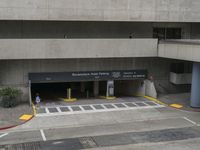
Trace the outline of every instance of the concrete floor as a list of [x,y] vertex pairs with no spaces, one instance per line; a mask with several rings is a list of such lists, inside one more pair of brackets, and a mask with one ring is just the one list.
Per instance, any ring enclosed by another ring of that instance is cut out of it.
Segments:
[[[33,118],[32,120],[23,125],[4,131],[0,131],[0,144],[3,149],[7,145],[13,148],[14,147],[36,146],[40,145],[40,149],[58,149],[63,150],[67,148],[70,149],[85,149],[89,148],[94,149],[126,149],[135,149],[139,150],[148,149],[157,149],[172,150],[192,150],[199,150],[200,142],[200,113],[198,112],[185,111],[171,108],[170,107],[148,108],[143,107],[143,108],[124,110],[97,112],[87,113],[71,114],[52,116],[42,116]],[[102,144],[104,139],[108,138],[105,145]],[[19,144],[17,143],[24,143],[28,145]]]

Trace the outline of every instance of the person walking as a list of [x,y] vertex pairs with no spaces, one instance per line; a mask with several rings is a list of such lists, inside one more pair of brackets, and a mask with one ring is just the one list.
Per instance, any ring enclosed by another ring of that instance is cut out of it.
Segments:
[[36,104],[36,108],[39,108],[41,100],[39,94],[40,93],[36,93],[36,97],[35,100]]

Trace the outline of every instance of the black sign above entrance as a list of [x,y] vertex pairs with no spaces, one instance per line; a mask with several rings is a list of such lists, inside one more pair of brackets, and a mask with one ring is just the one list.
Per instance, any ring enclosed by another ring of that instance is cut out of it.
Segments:
[[143,79],[147,78],[147,70],[126,70],[122,71],[122,70],[120,71],[93,71],[75,72],[64,72],[42,73],[29,73],[29,80],[31,80],[31,83],[38,83],[57,82],[66,82],[91,81],[95,81],[114,80],[126,80]]

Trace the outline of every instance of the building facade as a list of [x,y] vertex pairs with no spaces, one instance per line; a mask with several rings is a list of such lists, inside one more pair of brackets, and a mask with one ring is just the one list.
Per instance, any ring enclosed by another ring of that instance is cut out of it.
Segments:
[[[198,91],[200,83],[199,79],[200,75],[200,40],[200,1],[196,0],[191,1],[183,0],[83,0],[12,0],[12,2],[5,0],[0,1],[0,85],[20,87],[24,93],[23,99],[28,101],[29,95],[29,88],[32,87],[33,92],[46,91],[40,87],[49,87],[46,89],[65,89],[69,87],[78,95],[83,97],[87,94],[83,91],[89,91],[91,96],[97,96],[106,93],[106,89],[107,81],[114,80],[115,91],[114,95],[125,96],[145,94],[145,90],[150,90],[144,88],[144,80],[149,79],[153,81],[157,93],[166,93],[187,92],[191,90],[191,106],[196,107],[200,107],[199,92]],[[67,73],[74,73],[85,75],[94,73],[109,72],[113,74],[120,71],[136,73],[141,70],[145,72],[142,76],[132,76],[132,78],[116,77],[115,79],[98,76],[77,78],[67,77]],[[61,76],[58,75],[61,73],[66,73]]]

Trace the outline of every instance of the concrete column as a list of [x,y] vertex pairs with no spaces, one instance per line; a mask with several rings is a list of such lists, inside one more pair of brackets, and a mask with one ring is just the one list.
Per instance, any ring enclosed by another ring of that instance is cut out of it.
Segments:
[[114,80],[108,80],[107,83],[107,88],[106,97],[113,97],[114,95]]
[[200,63],[194,62],[193,65],[192,76],[192,80],[191,95],[191,101],[190,103],[191,107],[200,107]]
[[95,97],[99,96],[99,81],[94,81],[94,87],[93,85],[94,90],[93,88],[94,96]]

